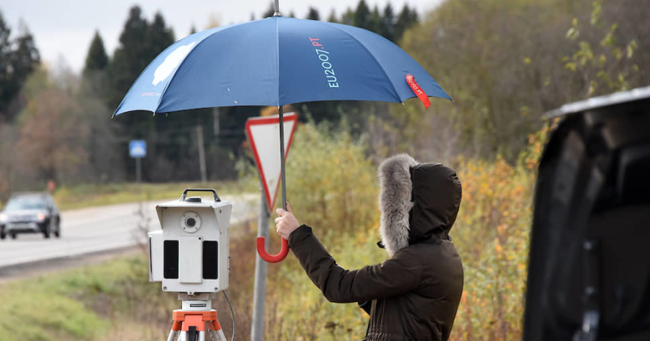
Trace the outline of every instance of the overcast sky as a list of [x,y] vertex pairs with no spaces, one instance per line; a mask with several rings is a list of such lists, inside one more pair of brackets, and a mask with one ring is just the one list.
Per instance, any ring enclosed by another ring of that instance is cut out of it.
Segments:
[[[0,8],[5,19],[16,33],[20,18],[25,22],[34,36],[43,60],[50,64],[57,64],[61,57],[77,73],[83,68],[84,60],[95,30],[98,29],[110,54],[115,49],[130,7],[136,4],[140,5],[146,17],[151,20],[156,12],[160,10],[168,25],[172,26],[177,39],[185,37],[193,25],[200,31],[206,28],[212,17],[216,18],[222,25],[246,21],[250,20],[252,13],[258,20],[270,4],[269,0],[102,0],[0,0]],[[280,0],[281,13],[288,16],[292,10],[298,18],[305,18],[310,6],[317,8],[324,21],[333,8],[339,17],[348,7],[356,6],[358,0],[329,0],[325,1],[295,0]],[[427,12],[436,6],[441,0],[391,0],[395,11],[399,11],[405,3],[416,7],[420,14]],[[371,6],[378,5],[383,8],[388,0],[365,0]]]

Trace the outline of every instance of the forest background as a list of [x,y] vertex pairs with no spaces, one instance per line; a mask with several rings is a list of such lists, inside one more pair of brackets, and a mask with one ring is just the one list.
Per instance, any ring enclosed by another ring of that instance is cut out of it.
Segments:
[[[299,103],[292,106],[301,120],[288,162],[289,200],[300,219],[317,222],[316,232],[342,266],[353,268],[380,261],[386,257],[376,246],[378,221],[376,165],[387,156],[404,151],[423,161],[439,161],[456,168],[464,188],[460,216],[451,234],[465,264],[466,284],[452,339],[457,340],[512,340],[520,338],[532,198],[537,161],[552,123],[545,120],[542,114],[569,102],[650,84],[650,8],[641,0],[448,0],[428,13],[419,13],[405,5],[402,9],[370,7],[362,0],[339,16],[333,12],[326,18],[312,8],[305,18],[343,23],[369,29],[398,44],[416,59],[454,99],[454,103],[436,99],[428,111],[415,99],[402,104],[355,102]],[[134,163],[128,156],[127,144],[130,139],[146,139],[149,151],[143,162],[143,181],[154,183],[200,180],[197,133],[202,130],[209,181],[256,182],[243,130],[245,119],[263,112],[258,106],[198,110],[164,116],[133,114],[111,120],[110,115],[139,73],[160,52],[178,38],[158,13],[150,21],[141,7],[135,6],[128,12],[118,48],[109,56],[98,31],[89,47],[84,71],[79,76],[62,65],[43,65],[26,23],[14,33],[0,14],[0,203],[16,190],[43,190],[50,179],[56,181],[59,192],[82,185],[116,184],[134,181]],[[291,259],[269,269],[271,291],[267,303],[267,340],[362,339],[367,317],[355,306],[328,304]],[[118,302],[129,294],[121,291],[147,287],[141,260],[135,259],[124,266],[130,270],[106,280],[93,269],[78,275],[116,283],[114,288],[83,281],[72,286],[90,301],[100,294],[115,297],[115,311],[111,310],[110,321],[157,321],[155,330],[164,331],[168,310],[153,308],[147,316],[129,311]],[[240,288],[234,296],[244,340],[250,325],[252,274],[254,229],[245,229],[232,245],[232,255],[247,265],[234,272],[231,287]],[[117,329],[99,323],[96,330],[104,331]],[[106,314],[90,305],[88,314]],[[102,339],[94,334],[78,333],[85,338]],[[174,297],[165,304],[172,308],[176,303]],[[78,334],[63,327],[61,333]],[[221,321],[228,332],[228,321]]]

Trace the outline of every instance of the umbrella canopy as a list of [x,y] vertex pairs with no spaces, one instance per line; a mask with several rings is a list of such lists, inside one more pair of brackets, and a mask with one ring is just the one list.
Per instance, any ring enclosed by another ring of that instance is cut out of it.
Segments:
[[[314,101],[345,100],[399,102],[418,96],[428,108],[428,96],[451,99],[430,75],[404,51],[388,40],[369,31],[341,24],[281,17],[277,12],[278,4],[276,0],[276,16],[261,20],[211,29],[188,36],[172,45],[155,58],[134,83],[115,112],[113,116],[132,111],[149,111],[155,114],[202,108],[229,106],[278,106],[280,114],[280,141],[284,141],[282,105]],[[264,236],[257,239],[257,249],[263,260],[277,262],[285,258],[288,252],[288,242],[283,239],[280,253],[274,256],[266,253]],[[282,203],[286,210],[286,193],[284,145],[280,143]]]
[[400,103],[417,95],[405,79],[409,73],[428,96],[451,99],[431,76],[403,50],[385,38],[363,29],[334,23],[279,17],[271,17],[261,20],[211,29],[190,35],[167,48],[148,66],[133,85],[116,111],[115,115],[130,111],[143,110],[155,113],[162,113],[201,108],[227,106],[278,106],[309,101],[354,100],[396,102]]

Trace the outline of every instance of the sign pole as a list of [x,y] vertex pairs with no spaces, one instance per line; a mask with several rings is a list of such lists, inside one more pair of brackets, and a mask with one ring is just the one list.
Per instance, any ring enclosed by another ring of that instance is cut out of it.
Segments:
[[[274,205],[276,196],[281,184],[280,179],[284,170],[284,161],[285,155],[291,145],[294,130],[297,124],[297,116],[293,113],[289,113],[285,116],[281,107],[280,110],[281,117],[267,117],[249,118],[246,124],[246,134],[255,158],[260,177],[260,214],[258,220],[257,250],[254,289],[254,300],[251,330],[251,341],[262,341],[264,334],[264,322],[267,265],[268,259],[262,257],[267,254],[266,250],[269,246],[269,231],[270,215]],[[289,127],[287,144],[285,149],[284,136],[284,125],[286,121]],[[281,135],[280,144],[277,145],[278,129]],[[288,249],[284,243],[282,248],[286,251],[281,258],[285,257]],[[282,159],[276,159],[279,151]]]
[[[254,291],[254,301],[251,331],[251,341],[262,341],[264,333],[265,291],[266,293],[267,262],[263,260],[258,254],[256,257]],[[258,232],[257,237],[265,237],[265,250],[269,245],[269,220],[270,216],[264,190],[260,182],[260,212],[258,222]]]
[[206,165],[204,145],[203,136],[203,128],[200,124],[196,126],[197,134],[197,143],[199,154],[199,158],[201,178],[201,183],[207,183],[207,176]]
[[142,181],[142,171],[141,158],[146,157],[146,141],[142,140],[131,140],[129,143],[129,153],[130,157],[136,159],[136,181],[139,186]]
[[138,184],[141,184],[142,178],[141,159],[142,158],[136,158],[136,179]]

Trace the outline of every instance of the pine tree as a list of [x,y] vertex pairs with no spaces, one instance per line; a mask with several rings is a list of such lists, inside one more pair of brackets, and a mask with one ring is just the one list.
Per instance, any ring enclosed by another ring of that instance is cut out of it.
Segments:
[[5,111],[10,102],[16,94],[15,82],[14,82],[11,62],[13,58],[12,44],[10,40],[11,30],[4,19],[1,11],[0,13],[0,89],[2,89],[0,92],[0,120],[6,115]]
[[371,11],[370,19],[368,23],[368,27],[367,29],[375,33],[380,34],[381,30],[382,22],[383,21],[381,15],[380,15],[378,7],[375,5],[372,12]]
[[335,10],[333,8],[330,13],[328,18],[328,22],[338,23],[336,22],[338,22]]
[[[175,41],[173,31],[166,26],[164,19],[160,13],[156,14],[153,21],[150,25],[142,15],[141,7],[135,6],[130,9],[129,15],[119,39],[120,43],[114,54],[109,72],[111,83],[111,95],[108,102],[110,109],[115,110],[133,83],[151,61],[161,52]],[[139,115],[128,115],[121,120],[130,137],[141,136],[151,131],[154,123],[150,118]]]
[[109,59],[104,46],[103,41],[98,31],[96,31],[87,54],[84,68],[82,74],[82,83],[81,92],[85,95],[98,97],[106,101],[110,95],[110,87],[108,83],[108,78],[107,71],[109,63]]
[[4,19],[2,12],[0,10],[0,72],[4,76],[0,79],[5,80],[4,73],[7,71],[12,52],[12,45],[10,40],[11,32],[11,28],[9,27]]
[[271,17],[274,15],[275,11],[274,2],[272,1],[266,11],[262,14],[262,18],[266,18]]
[[418,21],[418,16],[417,12],[415,8],[411,10],[406,3],[403,8],[398,17],[397,21],[395,25],[394,36],[395,42],[399,41],[402,37],[405,31],[415,25]]
[[310,6],[308,14],[306,19],[312,20],[316,20],[316,21],[320,20],[320,16],[318,10]]
[[390,3],[388,3],[384,9],[383,14],[382,21],[379,34],[391,41],[395,42],[394,29],[395,21],[393,9]]
[[355,18],[355,13],[357,13],[350,8],[348,8],[343,14],[341,17],[341,21],[340,22],[341,24],[350,25],[354,26]]
[[76,99],[81,108],[82,116],[78,123],[90,130],[85,140],[85,148],[88,157],[87,161],[93,171],[88,172],[89,176],[98,178],[113,179],[122,172],[118,165],[122,165],[121,155],[114,128],[119,127],[119,122],[109,120],[113,108],[108,108],[107,101],[110,95],[110,84],[108,80],[108,69],[110,61],[105,49],[100,33],[96,30],[95,34],[88,51],[81,79],[81,86]]
[[103,41],[98,31],[96,31],[87,55],[84,68],[82,73],[86,74],[93,71],[101,71],[106,70],[109,61],[108,56],[105,49]]
[[148,27],[146,37],[146,44],[147,48],[146,52],[146,58],[150,61],[154,59],[158,54],[175,42],[175,37],[172,29],[167,27],[164,19],[161,13],[157,12],[152,23]]
[[35,44],[33,36],[29,31],[25,23],[21,21],[19,24],[19,32],[20,36],[17,37],[14,43],[16,48],[13,54],[13,65],[15,77],[19,79],[21,83],[32,73],[40,62],[40,54]]
[[[166,25],[163,17],[159,12],[155,15],[153,20],[150,24],[143,16],[140,7],[135,6],[130,9],[129,14],[119,39],[120,43],[114,54],[109,67],[109,72],[111,88],[111,95],[108,102],[111,111],[116,109],[130,87],[144,70],[158,54],[175,42],[174,32]],[[157,132],[166,131],[175,123],[177,129],[183,129],[184,125],[174,121],[162,119],[158,120],[150,115],[142,115],[132,114],[121,116],[118,121],[120,126],[120,135],[127,139],[146,138],[152,138]],[[157,155],[164,158],[163,152],[156,153],[153,144],[150,152],[152,163]],[[130,168],[133,164],[125,154],[123,162]],[[185,115],[183,122],[189,124],[195,124],[190,122]],[[167,162],[172,162],[173,158],[166,158]],[[149,175],[145,173],[143,177],[147,178]],[[179,165],[167,163],[175,167]]]
[[140,7],[135,6],[130,9],[129,15],[119,39],[120,44],[114,53],[112,63],[110,69],[110,75],[112,88],[111,95],[109,102],[109,107],[115,109],[119,104],[131,85],[137,78],[149,62],[146,57],[145,39],[147,34],[148,24],[146,20],[141,17],[142,13]]
[[24,22],[19,22],[19,36],[13,40],[10,40],[11,30],[0,11],[0,117],[4,117],[11,120],[16,112],[9,112],[8,107],[16,98],[27,78],[36,68],[40,61],[40,54],[35,44],[34,39]]
[[360,28],[366,29],[370,29],[371,13],[369,8],[364,0],[360,0],[354,13],[353,20],[353,25]]
[[146,19],[142,17],[142,12],[139,6],[135,6],[130,9],[129,15],[119,39],[120,43],[114,54],[110,72],[112,88],[112,95],[109,102],[110,108],[116,108],[130,87],[147,65],[161,52],[170,45],[174,43],[175,39],[173,31],[167,27],[164,19],[160,13],[156,14],[152,23],[150,25]]

